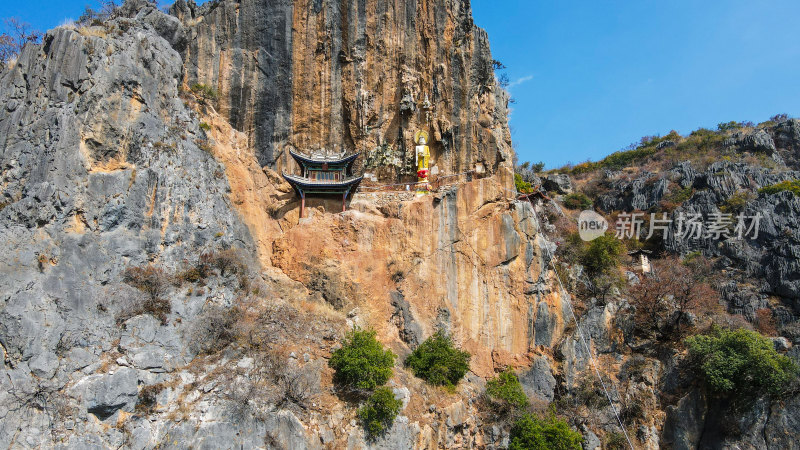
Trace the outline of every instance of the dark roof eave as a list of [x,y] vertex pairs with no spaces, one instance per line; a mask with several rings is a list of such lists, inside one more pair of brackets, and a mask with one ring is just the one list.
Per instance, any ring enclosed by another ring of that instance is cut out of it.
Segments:
[[336,159],[317,159],[302,155],[289,150],[289,152],[294,159],[300,164],[322,164],[326,163],[330,165],[345,165],[350,166],[360,154],[359,152],[355,153],[355,154]]
[[353,190],[362,180],[364,176],[361,176],[338,182],[326,182],[312,181],[299,176],[282,173],[283,178],[292,185],[295,190],[298,190],[298,187],[304,190],[320,190],[330,190],[333,192],[337,190]]

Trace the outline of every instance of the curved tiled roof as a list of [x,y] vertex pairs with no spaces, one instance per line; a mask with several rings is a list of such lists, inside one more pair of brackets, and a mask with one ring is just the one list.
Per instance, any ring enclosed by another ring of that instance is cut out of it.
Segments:
[[324,190],[336,191],[337,190],[343,190],[355,187],[360,183],[364,176],[347,178],[347,179],[339,181],[333,181],[327,180],[323,181],[319,180],[312,180],[301,176],[284,173],[282,173],[283,177],[296,188],[299,187],[303,189]]
[[350,164],[358,157],[360,153],[356,153],[348,156],[343,156],[321,157],[305,155],[289,150],[289,152],[294,159],[300,164],[321,164],[325,163],[337,165],[340,164]]

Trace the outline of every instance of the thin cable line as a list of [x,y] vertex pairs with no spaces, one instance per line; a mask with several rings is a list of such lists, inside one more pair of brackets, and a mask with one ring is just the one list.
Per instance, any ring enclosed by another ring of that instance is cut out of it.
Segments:
[[[577,329],[586,352],[596,375],[602,386],[610,405],[626,439],[631,449],[634,450],[634,447],[623,424],[615,406],[597,367],[596,361],[595,361],[576,317],[568,294],[563,286],[563,284],[554,266],[555,256],[549,261],[561,289],[563,298],[565,299],[570,311],[572,317],[576,324],[576,329]],[[619,396],[618,390],[617,395]]]
[[[556,255],[554,253],[550,259],[550,265],[559,284],[563,300],[565,300],[569,308],[570,313],[575,324],[582,343],[594,372],[600,383],[612,409],[620,427],[631,449],[635,449],[629,437],[626,429],[615,406],[604,381],[603,380],[584,335],[576,316],[568,293],[564,287],[561,279],[555,266]],[[531,209],[538,228],[542,232],[541,223],[535,210],[531,203]],[[621,402],[621,397],[612,380],[609,380],[612,386]]]

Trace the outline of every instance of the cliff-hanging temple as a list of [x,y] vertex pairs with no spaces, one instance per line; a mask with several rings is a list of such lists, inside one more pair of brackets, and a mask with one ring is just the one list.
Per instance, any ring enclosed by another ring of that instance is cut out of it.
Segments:
[[355,190],[364,176],[353,177],[352,172],[352,167],[359,153],[347,156],[342,155],[330,157],[325,153],[318,155],[308,156],[300,154],[290,150],[289,152],[301,168],[303,174],[297,175],[282,173],[284,179],[291,184],[301,198],[300,217],[304,217],[305,198],[306,194],[342,194],[342,211],[346,211],[346,200],[348,195]]

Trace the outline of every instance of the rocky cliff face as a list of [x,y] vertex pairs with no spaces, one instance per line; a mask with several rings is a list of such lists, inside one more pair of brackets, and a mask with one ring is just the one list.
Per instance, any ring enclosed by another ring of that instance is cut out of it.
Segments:
[[[0,73],[0,239],[6,254],[0,261],[0,386],[0,445],[17,448],[178,447],[239,448],[501,448],[508,445],[508,425],[485,406],[485,380],[506,367],[514,369],[537,409],[554,405],[584,437],[584,447],[593,449],[619,441],[618,411],[635,446],[792,448],[796,444],[797,396],[780,403],[761,399],[735,424],[740,435],[728,433],[712,420],[719,406],[688,382],[678,350],[659,353],[633,337],[629,299],[616,290],[601,298],[562,293],[551,269],[556,246],[547,240],[560,209],[515,199],[504,92],[494,85],[486,35],[472,24],[468,2],[215,1],[199,6],[179,0],[167,15],[143,0],[131,0],[101,26],[56,28],[39,45],[28,45],[14,66]],[[472,356],[469,373],[453,392],[427,385],[397,362],[389,385],[403,407],[392,428],[378,440],[368,440],[356,415],[357,404],[335,390],[327,360],[353,325],[375,328],[381,342],[403,357],[437,329],[447,330]],[[278,174],[288,166],[283,149],[324,147],[363,152],[364,169],[385,181],[410,175],[411,133],[429,124],[420,104],[426,93],[434,107],[430,115],[433,157],[439,175],[484,168],[469,179],[420,198],[410,193],[356,193],[346,214],[332,214],[326,201],[309,201],[307,218],[299,219],[294,193]],[[730,146],[770,156],[777,170],[723,163],[701,168],[681,163],[663,174],[609,175],[608,194],[595,200],[613,209],[651,208],[680,187],[698,190],[679,208],[711,212],[737,192],[797,176],[798,122],[788,121],[763,133],[732,136]],[[762,238],[746,248],[699,244],[673,251],[700,250],[735,261],[747,280],[764,279],[764,284],[728,287],[729,311],[746,315],[768,303],[789,322],[796,289],[796,198],[777,194],[751,197],[744,207],[772,214]],[[576,293],[583,277],[581,266],[557,263],[567,288]],[[552,175],[546,188],[561,193],[584,189],[582,181]],[[797,335],[774,340],[782,352],[798,357]],[[612,409],[595,376],[611,387]]]
[[[543,238],[530,203],[513,200],[504,93],[494,85],[486,34],[472,24],[468,4],[459,2],[391,4],[361,2],[345,8],[333,3],[222,1],[199,7],[179,2],[170,16],[141,1],[129,1],[103,26],[61,27],[48,32],[40,46],[28,45],[14,66],[0,74],[0,161],[2,165],[0,239],[7,253],[0,263],[0,343],[3,349],[0,444],[9,447],[284,447],[421,447],[501,445],[507,430],[482,424],[477,406],[484,378],[504,366],[529,367],[530,393],[551,399],[555,383],[549,348],[564,332],[561,297],[550,290],[549,245]],[[393,429],[381,441],[368,443],[355,416],[355,407],[335,395],[326,361],[344,331],[354,324],[376,328],[382,341],[403,356],[437,328],[445,328],[474,355],[471,374],[455,394],[431,388],[398,366],[390,383],[405,406]],[[276,174],[284,144],[384,152],[393,164],[367,167],[387,178],[403,177],[410,157],[411,134],[427,120],[417,108],[426,92],[434,106],[431,116],[432,148],[440,175],[484,166],[490,175],[419,199],[399,194],[357,194],[347,214],[325,214],[324,203],[310,205],[310,218],[298,220],[293,192]],[[287,376],[304,379],[303,405],[283,404],[276,392]],[[196,97],[188,88],[197,82],[215,86],[218,102]]]
[[[183,50],[186,86],[199,83],[213,87],[219,94],[217,109],[236,130],[244,132],[261,165],[282,168],[291,163],[285,146],[307,149],[324,148],[334,151],[363,152],[368,170],[384,181],[414,175],[413,133],[421,128],[431,133],[432,174],[453,174],[475,169],[491,172],[511,164],[510,134],[507,125],[507,94],[495,85],[487,34],[473,24],[469,2],[459,0],[406,2],[370,1],[353,2],[252,0],[211,2],[200,7],[180,0],[171,8],[184,25],[188,43]],[[429,116],[421,108],[426,95],[432,107]]]
[[[711,271],[717,280],[719,306],[728,314],[716,314],[714,323],[732,322],[735,327],[756,327],[771,338],[776,350],[799,362],[797,323],[800,313],[798,306],[798,227],[800,198],[789,190],[774,192],[762,188],[800,179],[797,162],[799,120],[783,118],[755,126],[741,126],[736,131],[699,130],[688,137],[670,136],[644,143],[635,150],[639,156],[623,165],[613,163],[625,160],[624,151],[609,163],[565,169],[563,174],[547,174],[543,180],[530,173],[523,174],[557,198],[568,191],[556,179],[571,178],[573,189],[588,194],[596,209],[610,219],[610,228],[615,228],[614,220],[625,213],[635,213],[645,220],[637,247],[647,248],[655,260],[670,255],[705,257],[714,262]],[[626,351],[616,347],[613,331],[619,331],[631,354],[615,376],[627,402],[636,399],[652,421],[642,420],[635,435],[645,444],[681,448],[796,448],[797,432],[783,427],[797,418],[798,391],[791,386],[781,399],[757,398],[731,413],[729,406],[703,389],[689,369],[681,367],[680,343],[671,343],[661,356],[654,355],[652,343],[637,341],[631,319],[640,276],[629,271],[627,293],[617,292],[603,310],[617,323],[604,327],[599,320],[596,299],[590,299],[591,307],[581,318],[600,357]],[[755,229],[740,239],[734,229],[739,214],[747,218],[760,217]],[[646,240],[652,213],[656,219],[672,220],[666,231]],[[580,361],[581,355],[569,352],[569,338],[562,347],[565,380],[569,382],[569,360]],[[730,222],[718,236],[708,234],[710,224],[727,216]],[[689,217],[704,225],[702,234],[686,233]],[[571,281],[582,277],[573,269]]]

